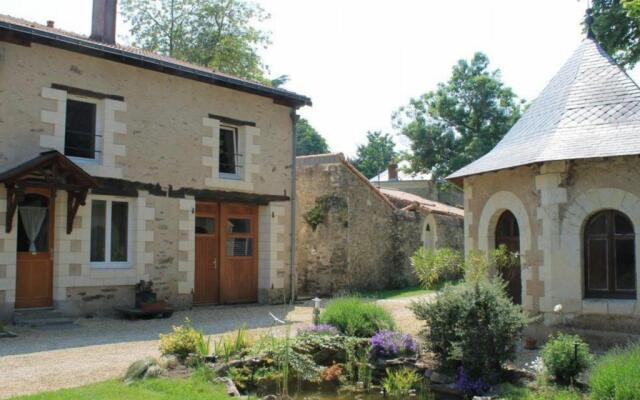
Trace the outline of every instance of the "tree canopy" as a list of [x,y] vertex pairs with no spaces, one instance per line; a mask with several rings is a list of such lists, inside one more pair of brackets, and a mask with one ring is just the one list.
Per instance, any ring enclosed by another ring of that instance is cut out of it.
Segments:
[[407,156],[412,172],[431,172],[435,178],[439,180],[490,151],[502,138],[520,116],[523,106],[513,91],[502,82],[499,70],[489,70],[489,58],[482,53],[476,53],[470,61],[461,60],[453,67],[450,79],[446,82],[438,84],[437,89],[411,100],[409,104],[396,112],[393,117],[394,125],[410,142],[410,151]]
[[329,153],[329,148],[327,142],[309,123],[306,119],[300,118],[296,124],[296,156]]
[[367,143],[358,145],[355,159],[351,160],[352,164],[366,177],[370,179],[386,169],[391,161],[395,158],[396,154],[395,149],[395,144],[390,134],[383,133],[379,131],[369,131],[367,134]]
[[239,77],[271,83],[266,77],[268,70],[258,52],[260,48],[270,45],[270,34],[256,27],[256,24],[270,17],[259,5],[243,0],[121,0],[120,10],[124,20],[130,24],[134,44],[145,49],[204,66]]
[[612,58],[620,65],[625,68],[629,69],[633,68],[640,59],[640,0],[593,0],[593,22],[592,29],[597,40]]

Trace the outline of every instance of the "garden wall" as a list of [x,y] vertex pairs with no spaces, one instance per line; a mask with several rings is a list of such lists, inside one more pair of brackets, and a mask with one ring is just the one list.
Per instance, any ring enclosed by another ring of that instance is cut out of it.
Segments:
[[297,172],[297,239],[296,243],[297,259],[297,291],[299,296],[327,296],[346,291],[377,290],[386,288],[407,286],[416,282],[410,268],[408,257],[420,246],[421,216],[417,213],[398,210],[338,153],[318,156],[299,157]]

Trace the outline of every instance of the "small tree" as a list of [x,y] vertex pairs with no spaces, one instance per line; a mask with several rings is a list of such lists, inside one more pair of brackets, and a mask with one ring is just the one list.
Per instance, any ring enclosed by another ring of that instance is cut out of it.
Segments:
[[371,178],[385,170],[396,155],[395,149],[395,144],[390,134],[383,134],[381,131],[367,132],[367,143],[363,145],[358,145],[355,159],[351,161],[356,168],[367,178]]
[[420,247],[410,259],[414,271],[423,287],[427,289],[432,289],[446,281],[453,281],[462,278],[464,271],[464,263],[462,254],[455,250],[448,248],[441,248],[434,251]]
[[517,340],[529,321],[521,307],[512,303],[505,293],[503,283],[499,281],[481,280],[475,283],[466,283],[456,286],[447,286],[434,301],[421,300],[413,303],[411,308],[418,320],[425,321],[426,325],[423,336],[428,347],[437,357],[444,367],[454,372],[461,367],[472,378],[494,379],[504,363],[514,359]]
[[296,155],[299,156],[304,155],[323,154],[329,152],[329,147],[324,137],[319,134],[316,129],[312,127],[306,119],[300,118],[296,124]]

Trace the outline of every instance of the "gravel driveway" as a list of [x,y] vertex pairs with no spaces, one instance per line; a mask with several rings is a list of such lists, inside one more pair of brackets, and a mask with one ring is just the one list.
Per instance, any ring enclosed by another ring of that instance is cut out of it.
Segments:
[[[29,328],[14,328],[18,338],[0,340],[0,398],[82,385],[120,377],[132,362],[142,357],[158,355],[158,334],[169,332],[172,326],[182,323],[186,317],[190,318],[194,326],[210,335],[216,335],[236,329],[244,324],[254,334],[282,331],[282,327],[276,327],[269,313],[293,322],[295,327],[310,324],[312,317],[312,305],[307,303],[294,306],[264,306],[256,305],[194,308],[193,310],[176,312],[172,318],[161,320],[129,321],[114,319],[81,319],[71,325],[33,329]],[[412,298],[394,300],[382,300],[378,302],[392,312],[399,326],[406,332],[416,334],[420,326],[406,307]]]

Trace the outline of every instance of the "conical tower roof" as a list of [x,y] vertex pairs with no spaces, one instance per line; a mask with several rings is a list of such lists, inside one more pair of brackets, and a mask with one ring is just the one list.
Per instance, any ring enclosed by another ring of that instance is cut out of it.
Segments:
[[459,179],[467,176],[546,161],[564,160],[640,154],[640,88],[611,58],[594,39],[586,38],[556,75],[499,143],[487,154],[452,174],[447,179]]

